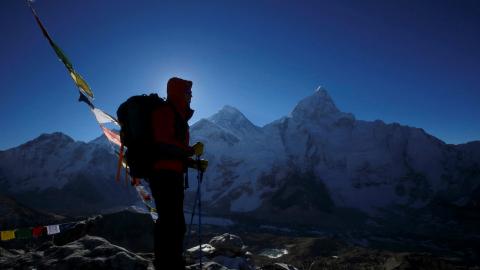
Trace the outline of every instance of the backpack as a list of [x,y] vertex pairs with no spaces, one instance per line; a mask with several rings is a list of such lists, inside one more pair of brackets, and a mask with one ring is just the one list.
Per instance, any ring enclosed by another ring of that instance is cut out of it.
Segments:
[[121,126],[120,133],[121,144],[126,147],[125,157],[126,163],[129,168],[128,172],[132,178],[149,178],[154,161],[153,154],[151,150],[154,145],[152,117],[154,110],[161,106],[165,106],[167,102],[156,94],[145,95],[144,94],[131,97],[121,104],[117,110],[117,119]]

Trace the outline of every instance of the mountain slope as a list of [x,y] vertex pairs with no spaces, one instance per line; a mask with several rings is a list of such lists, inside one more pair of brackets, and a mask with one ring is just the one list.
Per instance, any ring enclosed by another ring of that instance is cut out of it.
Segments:
[[37,138],[15,148],[0,152],[0,183],[4,188],[2,192],[10,195],[20,202],[37,209],[42,209],[70,215],[94,213],[101,209],[113,208],[134,203],[137,199],[134,189],[114,182],[117,160],[109,148],[102,144],[77,142],[62,133],[54,133],[52,134],[43,134]]
[[[240,130],[247,130],[251,128],[250,122],[242,118],[241,124],[227,125],[222,123],[240,123],[238,114],[222,113],[222,121],[202,120],[191,127],[192,141],[204,141],[206,146],[206,158],[211,161],[204,183],[205,196],[212,207],[220,212],[253,213],[262,209],[260,216],[267,220],[273,218],[267,213],[277,213],[279,220],[291,218],[296,212],[302,218],[294,222],[316,222],[324,217],[326,209],[349,209],[360,212],[367,216],[374,217],[399,206],[415,209],[427,207],[440,198],[451,203],[459,203],[471,197],[480,184],[479,161],[479,151],[475,144],[458,146],[448,145],[420,129],[396,124],[386,124],[379,120],[373,122],[358,120],[351,114],[340,111],[324,88],[319,88],[314,94],[300,101],[290,115],[255,130],[251,136],[239,136]],[[294,191],[294,187],[307,177],[313,190],[324,190],[317,195],[324,197],[323,202],[315,202],[316,198],[304,188]],[[279,206],[279,197],[281,206],[287,201],[291,202],[289,212]],[[304,205],[316,205],[309,208]]]
[[12,229],[38,225],[43,224],[57,223],[64,218],[63,217],[47,213],[40,212],[36,210],[27,207],[19,203],[13,199],[7,196],[0,195],[0,228],[5,229]]
[[[202,197],[212,213],[254,216],[260,220],[309,224],[327,223],[335,226],[340,223],[353,225],[352,218],[362,224],[382,216],[409,216],[398,213],[399,209],[404,212],[426,209],[425,213],[438,209],[439,205],[475,209],[480,195],[480,149],[478,141],[460,145],[449,145],[428,134],[422,129],[377,121],[358,121],[353,114],[340,111],[324,87],[320,87],[311,95],[301,100],[287,116],[261,127],[255,126],[237,109],[227,105],[209,119],[203,119],[191,126],[191,141],[203,141],[206,146],[205,158],[211,162],[202,184],[203,192]],[[88,213],[131,204],[137,201],[134,189],[113,182],[117,161],[102,136],[89,143],[76,142],[64,134],[56,133],[43,135],[18,147],[0,152],[0,184],[4,187],[3,192],[11,195],[27,205],[56,211],[60,213],[81,212]],[[192,171],[189,179],[196,179]]]

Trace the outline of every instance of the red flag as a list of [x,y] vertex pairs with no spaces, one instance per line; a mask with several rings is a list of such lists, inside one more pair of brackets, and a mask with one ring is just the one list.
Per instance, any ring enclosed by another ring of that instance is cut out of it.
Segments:
[[36,227],[32,229],[32,233],[33,237],[39,237],[43,235],[45,230],[45,227],[41,226],[37,226],[39,227]]
[[109,141],[119,146],[121,146],[120,135],[111,130],[103,126],[101,126],[103,132]]

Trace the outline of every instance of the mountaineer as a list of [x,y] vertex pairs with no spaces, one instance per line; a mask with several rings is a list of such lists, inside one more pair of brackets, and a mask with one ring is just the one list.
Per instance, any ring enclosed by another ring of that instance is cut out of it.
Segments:
[[[189,128],[188,121],[192,116],[194,111],[190,107],[192,95],[192,82],[174,77],[167,82],[167,97],[166,101],[155,94],[134,96],[130,98],[118,108],[117,114],[121,127],[120,135],[122,142],[127,148],[125,158],[129,168],[130,175],[134,178],[145,178],[149,183],[158,216],[154,230],[154,252],[155,256],[154,265],[157,270],[163,265],[172,270],[185,270],[185,262],[182,254],[184,238],[186,227],[183,209],[184,197],[184,192],[188,167],[193,167],[203,173],[208,165],[208,161],[198,159],[203,153],[203,144],[199,142],[189,147]],[[196,156],[195,160],[190,157]]]
[[[190,107],[192,82],[174,77],[169,80],[167,86],[167,106],[161,106],[153,112],[153,134],[155,146],[155,152],[159,153],[158,159],[155,161],[153,173],[149,180],[150,186],[155,202],[158,215],[158,219],[155,225],[154,239],[155,259],[154,264],[156,269],[160,269],[159,264],[170,265],[169,269],[184,269],[185,263],[182,256],[184,235],[186,231],[183,209],[184,189],[184,173],[186,173],[189,157],[194,155],[199,156],[203,154],[203,143],[196,143],[193,147],[189,147],[189,130],[188,121],[192,116],[194,111]],[[201,170],[206,170],[205,162],[203,163]]]

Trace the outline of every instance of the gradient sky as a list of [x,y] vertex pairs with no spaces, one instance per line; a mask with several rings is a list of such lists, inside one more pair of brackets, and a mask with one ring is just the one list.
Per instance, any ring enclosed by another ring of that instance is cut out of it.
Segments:
[[[96,95],[95,105],[114,115],[118,105],[131,95],[156,91],[164,96],[167,78],[178,76],[194,81],[192,106],[197,112],[191,123],[213,114],[227,104],[238,108],[255,124],[261,126],[288,114],[300,99],[311,94],[319,84],[325,86],[341,111],[353,113],[358,119],[367,120],[379,119],[422,128],[447,143],[461,143],[480,139],[480,1],[471,0],[451,1],[382,0],[374,1],[300,1],[224,0],[220,1],[36,0],[34,5],[47,30],[73,63],[74,67],[88,82]],[[100,135],[101,131],[85,104],[77,102],[78,93],[72,81],[43,36],[23,0],[1,0],[0,5],[0,150],[18,145],[43,133],[61,131],[77,140],[88,141]]]

